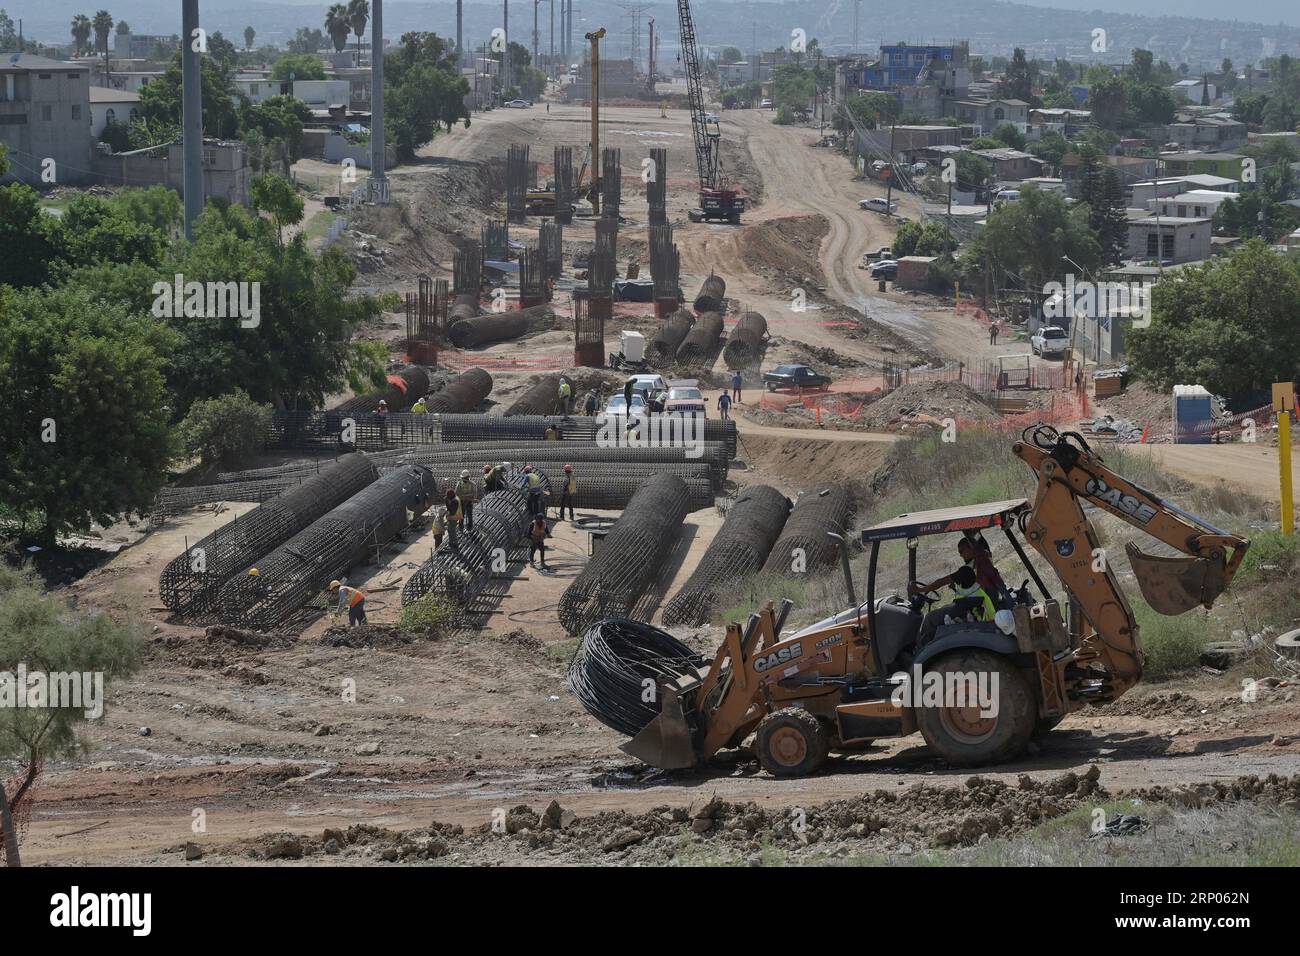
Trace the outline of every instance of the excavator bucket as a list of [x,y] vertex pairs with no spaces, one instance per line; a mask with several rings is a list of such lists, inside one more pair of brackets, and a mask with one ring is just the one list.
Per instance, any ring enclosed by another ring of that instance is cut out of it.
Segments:
[[[672,684],[664,685],[660,714],[619,749],[651,766],[666,770],[693,768],[698,762],[692,731],[686,719],[682,695],[692,693],[694,688],[685,691]],[[693,685],[698,686],[699,682],[695,680]]]
[[1168,557],[1146,554],[1130,541],[1126,546],[1126,552],[1144,598],[1153,609],[1162,615],[1175,616],[1199,606],[1209,608],[1226,587],[1226,571],[1222,556],[1217,560],[1191,557]]

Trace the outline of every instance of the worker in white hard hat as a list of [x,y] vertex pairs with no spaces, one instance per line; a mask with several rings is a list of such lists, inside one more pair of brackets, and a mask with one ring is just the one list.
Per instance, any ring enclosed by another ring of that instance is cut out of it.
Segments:
[[333,616],[337,617],[346,607],[349,617],[349,626],[366,623],[365,602],[367,597],[361,590],[342,584],[338,579],[330,582],[330,589],[337,591],[339,600]]
[[477,487],[471,479],[469,470],[465,469],[461,472],[459,481],[456,486],[456,493],[461,502],[463,509],[465,530],[470,533],[473,529],[473,506],[477,497],[478,491]]
[[563,470],[563,487],[560,500],[558,518],[563,521],[565,508],[568,507],[569,513],[569,519],[572,523],[575,519],[573,507],[578,485],[572,464],[565,464]]

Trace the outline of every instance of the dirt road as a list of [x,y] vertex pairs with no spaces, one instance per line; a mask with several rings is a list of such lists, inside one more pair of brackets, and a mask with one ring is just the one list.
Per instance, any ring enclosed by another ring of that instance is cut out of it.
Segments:
[[[1269,501],[1280,501],[1279,454],[1276,445],[1234,443],[1222,445],[1126,445],[1125,449],[1149,455],[1170,471],[1196,483],[1212,485],[1220,483],[1245,490]],[[1300,449],[1292,448],[1292,474],[1300,479]]]

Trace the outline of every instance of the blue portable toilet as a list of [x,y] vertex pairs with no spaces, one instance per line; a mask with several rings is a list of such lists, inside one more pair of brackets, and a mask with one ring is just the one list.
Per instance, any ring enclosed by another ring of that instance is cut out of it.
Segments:
[[1173,422],[1172,439],[1175,443],[1194,444],[1207,444],[1212,442],[1213,425],[1212,397],[1204,387],[1199,385],[1176,385],[1173,390]]

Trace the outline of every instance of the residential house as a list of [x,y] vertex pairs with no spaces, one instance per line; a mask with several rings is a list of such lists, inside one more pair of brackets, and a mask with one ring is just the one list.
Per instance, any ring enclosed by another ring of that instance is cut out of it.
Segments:
[[1190,175],[1133,183],[1131,194],[1132,206],[1144,209],[1151,209],[1154,199],[1170,197],[1194,190],[1207,190],[1237,194],[1239,190],[1240,183],[1236,180],[1207,175]]
[[1186,79],[1178,81],[1168,88],[1176,102],[1187,102],[1197,104],[1211,104],[1219,99],[1219,90],[1216,85],[1204,79]]
[[1152,200],[1152,211],[1164,217],[1193,218],[1213,218],[1221,204],[1225,201],[1238,198],[1235,193],[1223,191],[1205,190],[1192,190],[1169,197],[1164,197]]
[[999,126],[1008,122],[1015,126],[1019,131],[1024,132],[1027,126],[1029,103],[1015,99],[992,99],[987,101],[973,100],[960,100],[955,103],[955,115],[962,124],[970,126],[976,136],[991,133]]
[[1199,150],[1211,152],[1225,152],[1247,144],[1247,129],[1245,124],[1233,119],[1202,116],[1169,124],[1166,131],[1167,142],[1174,144],[1185,150]]
[[98,141],[106,125],[110,122],[128,123],[140,115],[140,97],[138,93],[115,89],[98,87],[89,87],[90,133],[93,140]]
[[1210,218],[1170,218],[1149,216],[1129,222],[1129,234],[1128,253],[1131,259],[1146,261],[1163,261],[1166,265],[1207,260],[1211,254],[1212,222]]
[[1031,140],[1040,140],[1045,133],[1054,132],[1070,139],[1080,134],[1089,126],[1091,118],[1091,110],[1060,108],[1040,108],[1028,110],[1026,133]]
[[1046,163],[1029,153],[1009,148],[970,150],[973,154],[983,158],[992,164],[995,178],[1000,181],[1018,181],[1043,175]]
[[1231,152],[1208,152],[1185,151],[1161,153],[1160,158],[1165,173],[1175,177],[1194,174],[1207,174],[1240,181],[1243,169],[1243,161],[1247,157]]
[[[123,153],[97,155],[94,161],[95,180],[110,185],[146,186],[160,184],[179,192],[183,191],[184,169],[184,150],[180,142]],[[253,172],[249,164],[245,143],[205,138],[201,158],[205,199],[217,198],[232,203],[248,205]]]
[[891,138],[894,152],[911,162],[922,157],[917,154],[937,146],[960,146],[961,140],[960,129],[952,126],[938,125],[900,125],[881,132]]
[[0,60],[0,142],[6,146],[10,167],[7,178],[37,185],[53,182],[75,184],[88,180],[92,154],[91,119],[89,93],[90,68],[83,63],[63,62],[26,53],[8,55]]

